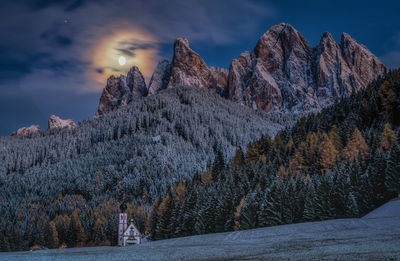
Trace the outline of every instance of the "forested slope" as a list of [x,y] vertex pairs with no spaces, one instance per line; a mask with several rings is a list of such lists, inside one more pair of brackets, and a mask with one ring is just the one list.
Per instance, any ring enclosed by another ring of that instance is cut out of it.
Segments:
[[250,144],[246,153],[238,149],[231,162],[226,163],[222,156],[218,157],[210,170],[187,181],[177,183],[164,198],[155,201],[147,220],[147,231],[153,239],[160,239],[197,234],[211,233],[336,218],[359,217],[396,196],[400,191],[400,71],[396,70],[373,82],[364,90],[315,115],[304,117],[292,128],[287,128],[272,139],[267,136]]
[[[45,238],[52,235],[50,221],[58,217],[69,217],[65,221],[67,231],[70,224],[68,220],[72,218],[74,229],[84,231],[87,241],[110,241],[114,244],[117,217],[110,214],[116,212],[120,201],[139,202],[145,205],[165,194],[169,185],[183,178],[190,178],[197,172],[203,172],[214,160],[216,151],[221,151],[226,159],[230,159],[237,148],[246,147],[249,143],[264,134],[275,135],[284,125],[294,121],[289,117],[268,115],[223,99],[217,94],[197,88],[185,88],[181,87],[167,90],[96,118],[82,122],[76,129],[58,129],[42,132],[39,136],[23,137],[0,137],[0,240],[4,242],[3,249],[25,249],[34,244],[45,244]],[[106,217],[99,219],[99,213],[108,207],[113,210],[108,210]],[[75,238],[67,240],[68,246],[72,246],[81,241]],[[100,238],[92,233],[99,233],[93,226],[103,226]],[[69,235],[58,226],[58,238]]]

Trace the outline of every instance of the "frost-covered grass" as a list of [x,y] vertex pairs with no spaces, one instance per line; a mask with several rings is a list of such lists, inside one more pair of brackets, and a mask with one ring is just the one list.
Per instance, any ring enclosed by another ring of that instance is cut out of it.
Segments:
[[150,242],[145,243],[141,245],[122,248],[118,247],[100,247],[37,251],[38,252],[17,252],[0,254],[0,260],[140,260],[273,260],[400,260],[400,200],[387,203],[364,217],[359,219],[343,219],[287,225],[242,231],[195,236]]

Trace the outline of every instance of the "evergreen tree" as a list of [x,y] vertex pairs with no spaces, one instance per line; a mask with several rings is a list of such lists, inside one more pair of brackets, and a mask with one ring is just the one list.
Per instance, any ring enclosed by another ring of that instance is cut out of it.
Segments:
[[49,248],[57,248],[59,244],[58,234],[55,223],[52,220],[46,228],[45,239],[45,245]]
[[305,199],[304,211],[303,215],[303,219],[307,221],[313,221],[317,219],[318,218],[316,212],[316,196],[314,186],[311,180],[309,180],[308,182],[307,180],[308,186],[307,191]]
[[219,151],[218,150],[217,155],[212,168],[212,179],[215,181],[221,179],[223,176],[223,172],[225,168],[225,163],[224,158],[221,151]]
[[349,192],[348,199],[346,204],[345,215],[347,217],[351,217],[355,218],[359,217],[359,210],[358,205],[354,196],[352,192]]
[[234,229],[235,231],[240,230],[240,220],[243,207],[245,203],[245,198],[242,198],[238,206],[236,206],[236,209],[234,215]]
[[66,242],[69,247],[83,246],[85,244],[86,240],[86,236],[78,215],[78,212],[75,210],[72,214],[69,229],[69,235],[66,237],[70,240]]
[[319,162],[321,167],[322,172],[332,168],[336,159],[338,152],[332,141],[330,140],[329,136],[324,133],[323,136],[322,140],[323,139],[320,150],[320,158]]
[[360,154],[363,158],[368,158],[369,154],[369,149],[360,131],[356,128],[354,131],[347,144],[343,151],[342,155],[343,159],[351,161],[352,160],[359,157]]
[[389,151],[391,147],[393,142],[395,141],[396,137],[395,133],[392,129],[389,123],[386,123],[384,127],[384,129],[381,136],[381,142],[380,147],[385,151]]
[[258,162],[259,161],[262,154],[262,150],[260,142],[257,141],[252,143],[248,146],[248,148],[245,159],[247,164],[254,163]]
[[394,193],[393,194],[389,196],[395,196],[397,195],[400,199],[400,144],[397,143],[397,144],[393,146],[388,159],[387,161],[386,170],[386,176],[385,185],[387,189],[390,193]]
[[335,147],[337,151],[341,151],[342,149],[342,143],[341,138],[339,134],[339,127],[338,129],[337,125],[333,125],[330,131],[329,132],[329,139],[330,139],[332,143]]
[[378,95],[379,93],[380,102],[383,109],[386,114],[391,119],[392,118],[397,97],[396,98],[396,93],[394,92],[392,88],[392,84],[387,80],[383,82],[379,88]]
[[234,156],[232,160],[231,167],[233,169],[237,169],[243,167],[243,166],[245,163],[245,157],[243,152],[241,148],[240,148],[238,149],[237,149]]
[[158,209],[158,215],[156,228],[154,234],[154,239],[163,239],[170,238],[172,233],[170,223],[171,223],[172,211],[174,206],[173,204],[172,197],[170,193],[169,192],[161,203]]
[[158,213],[157,213],[159,205],[159,199],[156,199],[153,203],[149,214],[146,221],[146,227],[145,234],[150,235],[150,238],[154,239],[154,234],[157,222],[157,217]]
[[201,182],[204,187],[206,184],[211,182],[212,180],[213,182],[213,177],[212,172],[208,169],[207,169],[201,179]]

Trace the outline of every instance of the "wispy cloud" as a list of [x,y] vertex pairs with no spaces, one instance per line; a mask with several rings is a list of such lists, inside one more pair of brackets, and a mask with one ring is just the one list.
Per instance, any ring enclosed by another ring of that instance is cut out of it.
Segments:
[[[261,18],[272,17],[277,13],[272,6],[262,2],[235,0],[228,1],[194,0],[137,0],[133,1],[117,0],[21,0],[2,3],[0,14],[2,21],[0,25],[0,34],[4,36],[0,42],[0,86],[3,98],[7,95],[9,104],[17,104],[11,110],[21,101],[20,96],[29,96],[43,114],[50,110],[55,113],[62,108],[66,111],[73,111],[73,108],[80,108],[79,118],[92,115],[95,108],[87,109],[73,103],[83,97],[100,95],[108,71],[123,73],[128,69],[113,64],[93,64],[92,54],[98,43],[122,29],[127,31],[140,29],[152,35],[152,41],[140,41],[142,38],[130,38],[124,39],[113,47],[117,55],[123,55],[133,61],[143,61],[145,56],[150,56],[153,61],[138,65],[148,79],[156,58],[166,55],[159,49],[161,45],[170,44],[172,49],[173,40],[178,37],[186,37],[193,43],[205,43],[221,45],[238,42],[244,37],[251,36]],[[61,102],[52,103],[52,109],[43,95]],[[98,103],[95,98],[92,103]],[[67,117],[75,118],[73,114]],[[62,99],[68,95],[69,99]]]

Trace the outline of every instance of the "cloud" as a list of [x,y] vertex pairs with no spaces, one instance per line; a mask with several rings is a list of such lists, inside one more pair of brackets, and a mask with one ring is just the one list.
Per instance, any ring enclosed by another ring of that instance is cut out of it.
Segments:
[[[126,73],[130,65],[138,65],[148,81],[159,57],[168,55],[160,48],[168,44],[172,47],[174,39],[178,37],[187,37],[191,43],[206,43],[210,45],[223,45],[239,42],[245,37],[251,36],[256,29],[258,21],[275,15],[275,9],[270,5],[262,2],[235,0],[228,1],[194,0],[181,1],[145,0],[126,1],[122,0],[20,0],[3,2],[0,14],[2,21],[0,25],[0,34],[4,36],[0,42],[0,88],[3,99],[8,92],[14,103],[7,103],[11,111],[21,108],[33,119],[37,119],[39,114],[44,115],[55,110],[61,111],[61,107],[67,111],[80,106],[74,103],[74,97],[81,102],[84,97],[93,99],[90,103],[96,103],[109,72]],[[127,36],[132,32],[140,33],[140,37],[122,37],[118,43],[111,46],[117,55],[125,55],[128,61],[126,67],[121,67],[114,61],[116,57],[108,58],[107,62],[96,64],[93,60],[93,54],[100,43],[117,35],[122,29]],[[20,106],[20,102],[28,105],[27,98],[21,100],[17,93],[27,97],[34,97],[28,107]],[[65,116],[76,119],[88,114],[74,110],[73,115]],[[29,110],[36,111],[35,115],[29,114]],[[86,107],[80,111],[89,112]],[[31,109],[37,105],[38,110]],[[67,101],[62,99],[68,96]],[[16,94],[13,90],[18,90]]]

